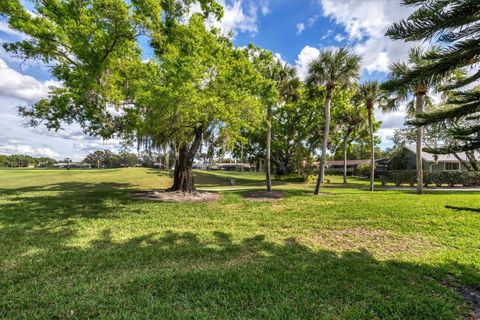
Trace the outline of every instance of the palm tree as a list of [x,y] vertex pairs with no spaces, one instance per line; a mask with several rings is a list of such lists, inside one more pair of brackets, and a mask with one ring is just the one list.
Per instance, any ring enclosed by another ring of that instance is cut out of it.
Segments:
[[[414,115],[418,116],[424,112],[425,106],[431,106],[433,102],[428,94],[436,88],[440,83],[440,79],[435,77],[427,78],[415,78],[408,81],[404,81],[404,77],[410,73],[414,69],[428,65],[432,62],[425,58],[426,52],[419,47],[410,49],[407,60],[394,63],[390,66],[390,80],[386,82],[381,87],[385,90],[392,96],[388,98],[388,103],[384,106],[383,110],[388,112],[397,111],[406,103],[406,111],[410,116]],[[423,194],[423,163],[422,158],[423,136],[423,126],[418,126],[416,130],[416,159],[417,181],[417,194]]]
[[345,48],[339,48],[338,50],[328,49],[321,52],[318,58],[314,59],[309,65],[308,70],[307,83],[311,85],[325,86],[326,90],[325,101],[325,119],[320,169],[314,194],[318,195],[320,188],[320,184],[324,179],[325,162],[329,136],[330,120],[330,112],[331,102],[334,90],[338,87],[348,85],[354,82],[359,76],[361,58],[349,49]]
[[347,146],[350,141],[358,137],[364,133],[365,113],[364,108],[360,109],[360,105],[356,103],[352,105],[348,105],[343,111],[338,114],[337,118],[338,124],[339,122],[338,128],[342,133],[342,141],[343,163],[343,185],[346,186],[347,184]]
[[[275,66],[271,69],[270,79],[274,81],[279,94],[278,107],[288,102],[297,100],[299,96],[298,90],[300,83],[296,73],[296,68],[287,64],[283,64],[277,60]],[[267,128],[266,151],[266,155],[265,159],[266,165],[266,185],[267,191],[271,191],[271,152],[272,130],[273,108],[270,104],[267,109]]]
[[372,192],[374,189],[375,165],[375,144],[373,130],[373,113],[376,105],[378,105],[382,102],[384,98],[384,94],[380,87],[379,82],[375,81],[367,81],[360,84],[358,89],[357,96],[358,100],[365,106],[368,112],[368,124],[371,147],[370,168],[370,184],[369,188]]

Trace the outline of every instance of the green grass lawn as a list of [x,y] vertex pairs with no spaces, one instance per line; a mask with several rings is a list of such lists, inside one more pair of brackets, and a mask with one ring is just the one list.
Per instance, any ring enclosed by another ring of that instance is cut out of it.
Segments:
[[[312,196],[313,185],[278,182],[273,187],[285,190],[285,199],[271,203],[246,201],[242,197],[242,190],[222,191],[220,200],[212,203],[188,204],[163,203],[131,199],[132,191],[164,188],[170,185],[169,176],[155,170],[137,168],[112,170],[0,170],[0,319],[65,319],[69,318],[156,319],[464,319],[471,309],[458,290],[464,286],[480,287],[480,192],[431,192],[419,197],[411,191],[377,191],[372,193],[360,188],[333,188],[341,179],[336,176],[319,197]],[[196,181],[201,189],[228,188],[228,178],[235,175],[237,188],[251,188],[262,185],[262,176],[250,173],[196,172]],[[352,178],[352,187],[366,185],[366,181]]]

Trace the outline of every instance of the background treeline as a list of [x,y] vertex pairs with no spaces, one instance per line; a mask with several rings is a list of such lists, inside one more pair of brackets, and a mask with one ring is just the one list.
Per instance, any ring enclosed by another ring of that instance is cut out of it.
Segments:
[[89,154],[82,161],[82,163],[90,165],[93,168],[109,168],[132,167],[138,166],[149,167],[154,167],[157,163],[157,165],[164,162],[163,155],[157,154],[159,153],[145,151],[138,154],[122,151],[118,154],[108,150],[100,150]]
[[138,166],[151,167],[164,163],[164,156],[154,152],[145,151],[138,154],[123,151],[119,153],[115,153],[109,150],[101,150],[90,153],[81,162],[74,162],[69,157],[62,160],[58,160],[47,157],[34,157],[27,155],[0,155],[0,167],[24,168],[28,167],[45,168],[54,167],[55,164],[67,164],[71,167],[75,167],[75,164],[83,164],[82,168],[86,164],[93,168],[109,168],[132,167]]
[[27,167],[31,166],[40,167],[48,167],[53,166],[53,164],[57,163],[57,160],[47,157],[31,157],[33,156],[14,154],[16,155],[0,155],[0,167]]

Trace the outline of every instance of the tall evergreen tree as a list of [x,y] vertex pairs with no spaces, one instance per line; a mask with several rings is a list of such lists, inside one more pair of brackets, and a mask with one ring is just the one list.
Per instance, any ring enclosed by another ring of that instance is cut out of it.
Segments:
[[437,82],[452,72],[461,69],[467,70],[469,75],[451,83],[443,88],[445,90],[462,89],[451,96],[448,102],[452,108],[417,115],[417,120],[410,122],[420,127],[429,124],[443,121],[458,123],[459,119],[463,126],[450,129],[451,136],[455,138],[458,143],[428,151],[439,153],[448,153],[480,149],[480,92],[477,88],[469,89],[465,87],[472,84],[480,79],[480,71],[478,67],[480,60],[480,1],[474,0],[434,0],[430,1],[420,0],[403,0],[405,6],[417,6],[416,10],[406,19],[393,24],[387,31],[387,35],[393,39],[412,41],[434,40],[442,43],[442,48],[426,54],[425,58],[429,60],[427,64],[416,66],[410,70],[403,76],[401,81],[406,84],[415,81],[428,79]]

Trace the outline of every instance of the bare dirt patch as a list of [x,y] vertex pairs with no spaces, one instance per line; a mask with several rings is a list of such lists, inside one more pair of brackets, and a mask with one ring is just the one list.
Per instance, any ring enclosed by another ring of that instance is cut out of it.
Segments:
[[145,192],[137,192],[131,195],[137,199],[157,201],[164,202],[206,202],[215,201],[219,199],[219,194],[211,192],[196,192],[190,193],[176,192],[154,191],[147,191]]
[[469,287],[465,286],[460,289],[460,291],[463,296],[472,306],[472,312],[469,318],[466,319],[473,320],[480,320],[480,289],[478,288]]
[[252,191],[243,194],[243,198],[248,200],[257,201],[274,201],[279,200],[283,198],[284,192],[280,191]]
[[412,254],[416,254],[432,249],[433,244],[426,238],[421,236],[403,235],[396,234],[388,230],[376,229],[370,229],[359,227],[334,230],[320,230],[309,236],[305,237],[306,241],[329,249],[342,251],[356,249],[365,249],[373,253],[379,253],[385,255],[393,255],[407,253]]

